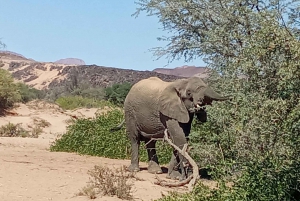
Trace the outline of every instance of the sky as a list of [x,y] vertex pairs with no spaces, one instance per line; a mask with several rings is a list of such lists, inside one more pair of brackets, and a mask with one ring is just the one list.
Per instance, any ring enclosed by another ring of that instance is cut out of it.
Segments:
[[171,68],[187,65],[206,66],[202,60],[195,60],[189,63],[185,63],[184,60],[176,60],[169,64],[167,59],[163,58],[158,60],[149,49],[156,47],[163,47],[167,44],[157,40],[158,37],[168,34],[161,29],[162,27],[155,16],[150,17],[143,13],[137,18],[131,16],[136,10],[137,6],[133,0],[0,0],[1,9],[0,14],[0,39],[6,46],[5,50],[16,52],[28,58],[43,62],[53,62],[60,59],[67,58],[78,58],[84,60],[87,65],[95,64],[100,66],[104,66],[138,70],[151,70],[162,67]]

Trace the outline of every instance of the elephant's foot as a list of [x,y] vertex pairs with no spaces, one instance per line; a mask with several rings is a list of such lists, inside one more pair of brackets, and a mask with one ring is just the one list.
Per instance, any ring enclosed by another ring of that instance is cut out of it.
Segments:
[[148,166],[148,172],[154,174],[160,174],[162,173],[162,169],[161,168],[157,163],[153,161],[149,161]]
[[135,165],[131,164],[127,169],[129,170],[127,171],[134,172],[139,172],[140,170],[139,166],[137,165]]
[[176,180],[180,180],[181,176],[182,177],[181,173],[177,170],[173,170],[173,171],[170,172],[172,173],[168,173],[166,177],[166,178]]
[[[182,181],[182,180],[186,179],[185,173],[184,175],[181,174],[179,170],[172,170],[170,174],[169,171],[166,177],[166,178],[176,180]],[[188,177],[194,173],[189,169],[187,173],[187,177]]]

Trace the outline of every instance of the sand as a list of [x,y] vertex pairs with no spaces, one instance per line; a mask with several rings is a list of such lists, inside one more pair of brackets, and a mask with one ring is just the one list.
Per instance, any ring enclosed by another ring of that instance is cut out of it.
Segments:
[[[58,107],[57,105],[40,101],[33,101],[27,104],[20,104],[12,111],[15,115],[0,117],[0,126],[9,123],[20,123],[23,128],[30,129],[35,121],[43,119],[52,125],[43,129],[43,133],[37,138],[5,137],[0,137],[0,201],[43,201],[52,200],[56,201],[67,200],[90,200],[88,197],[75,195],[87,184],[89,179],[88,170],[90,170],[96,165],[104,165],[108,167],[119,167],[130,164],[130,160],[119,160],[80,155],[74,153],[54,152],[49,152],[49,146],[57,137],[66,131],[67,121],[73,116],[90,118],[94,116],[96,112],[105,112],[106,110],[100,111],[94,108],[88,109],[80,109],[72,111],[65,111]],[[140,163],[142,170],[136,175],[144,181],[134,180],[133,193],[135,200],[143,200],[148,201],[158,199],[164,194],[170,191],[177,191],[184,192],[188,189],[184,187],[176,188],[167,188],[153,184],[156,180],[154,175],[147,172],[145,163]],[[95,200],[107,201],[120,200],[116,197],[103,196],[99,195]],[[165,179],[166,174],[162,174],[158,177]]]

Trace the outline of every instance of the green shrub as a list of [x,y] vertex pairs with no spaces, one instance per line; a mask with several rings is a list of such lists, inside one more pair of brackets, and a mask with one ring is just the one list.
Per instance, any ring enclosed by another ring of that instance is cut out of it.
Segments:
[[104,100],[105,98],[105,90],[103,88],[97,87],[98,88],[91,87],[84,85],[79,85],[81,86],[70,93],[70,94],[74,96],[81,96],[87,98],[91,98],[99,100]]
[[[124,117],[123,113],[118,109],[116,109],[111,111],[106,114],[97,116],[98,117],[91,120],[87,119],[80,119],[76,120],[73,124],[69,125],[67,131],[62,137],[58,139],[51,145],[50,150],[55,151],[78,152],[76,153],[91,155],[105,157],[119,159],[129,159],[131,151],[131,146],[127,136],[124,129],[118,130],[120,131],[110,132],[110,129],[114,127],[122,121]],[[161,163],[165,164],[169,162],[171,154],[171,150],[169,146],[170,145],[162,144],[162,142],[157,142],[158,156]],[[145,147],[144,149],[142,144],[141,147],[141,161],[146,161],[148,160]]]
[[130,83],[126,82],[125,83],[119,84],[114,84],[110,87],[108,87],[105,89],[106,99],[114,103],[114,104],[121,105],[123,104],[128,93],[132,86]]
[[19,101],[20,101],[21,97],[16,84],[15,84],[13,79],[11,75],[7,70],[1,69],[0,70],[0,110],[3,109],[13,106],[13,104]]
[[85,98],[90,98],[100,100],[105,100],[105,92],[104,88],[91,86],[89,83],[82,82],[79,84],[73,83],[72,81],[68,81],[62,86],[51,87],[50,89],[45,90],[45,95],[46,99],[54,101],[60,97],[69,96],[81,96]]
[[218,182],[218,188],[213,189],[200,182],[196,185],[192,192],[183,194],[173,193],[163,198],[159,199],[159,201],[175,201],[179,200],[184,201],[190,201],[194,200],[203,201],[217,201],[221,200],[240,201],[249,201],[253,200],[258,201],[295,201],[300,199],[299,186],[297,183],[299,179],[299,174],[300,162],[298,161],[294,164],[289,165],[284,168],[279,168],[280,159],[275,164],[273,158],[270,158],[261,163],[249,162],[241,176],[235,181],[233,186],[231,186],[223,180]]
[[21,101],[24,103],[28,102],[35,99],[43,99],[45,96],[45,92],[41,90],[36,89],[27,85],[23,83],[19,83],[17,84],[21,97]]
[[104,100],[100,100],[92,98],[88,98],[80,96],[67,96],[63,97],[60,97],[55,101],[61,108],[70,110],[73,109],[82,107],[89,108],[102,108],[106,106],[112,107],[114,105],[109,102]]

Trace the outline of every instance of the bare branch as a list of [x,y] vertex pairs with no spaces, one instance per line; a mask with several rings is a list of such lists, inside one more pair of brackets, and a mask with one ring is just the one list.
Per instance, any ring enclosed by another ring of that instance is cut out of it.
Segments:
[[176,150],[184,157],[186,158],[192,167],[193,169],[193,174],[186,179],[182,181],[174,183],[169,183],[165,181],[159,180],[159,181],[154,184],[156,184],[164,186],[173,187],[184,186],[182,185],[188,184],[188,187],[189,191],[192,191],[194,186],[195,186],[196,182],[200,177],[199,174],[199,169],[196,163],[190,156],[186,151],[187,149],[187,144],[185,144],[182,150],[172,142],[169,138],[167,129],[165,129],[164,134],[164,140],[165,140]]
[[183,186],[187,184],[192,180],[193,176],[194,175],[190,175],[187,179],[177,182],[173,183],[171,183],[161,179],[156,175],[156,177],[157,181],[155,182],[154,183],[154,184],[166,187],[179,187]]

